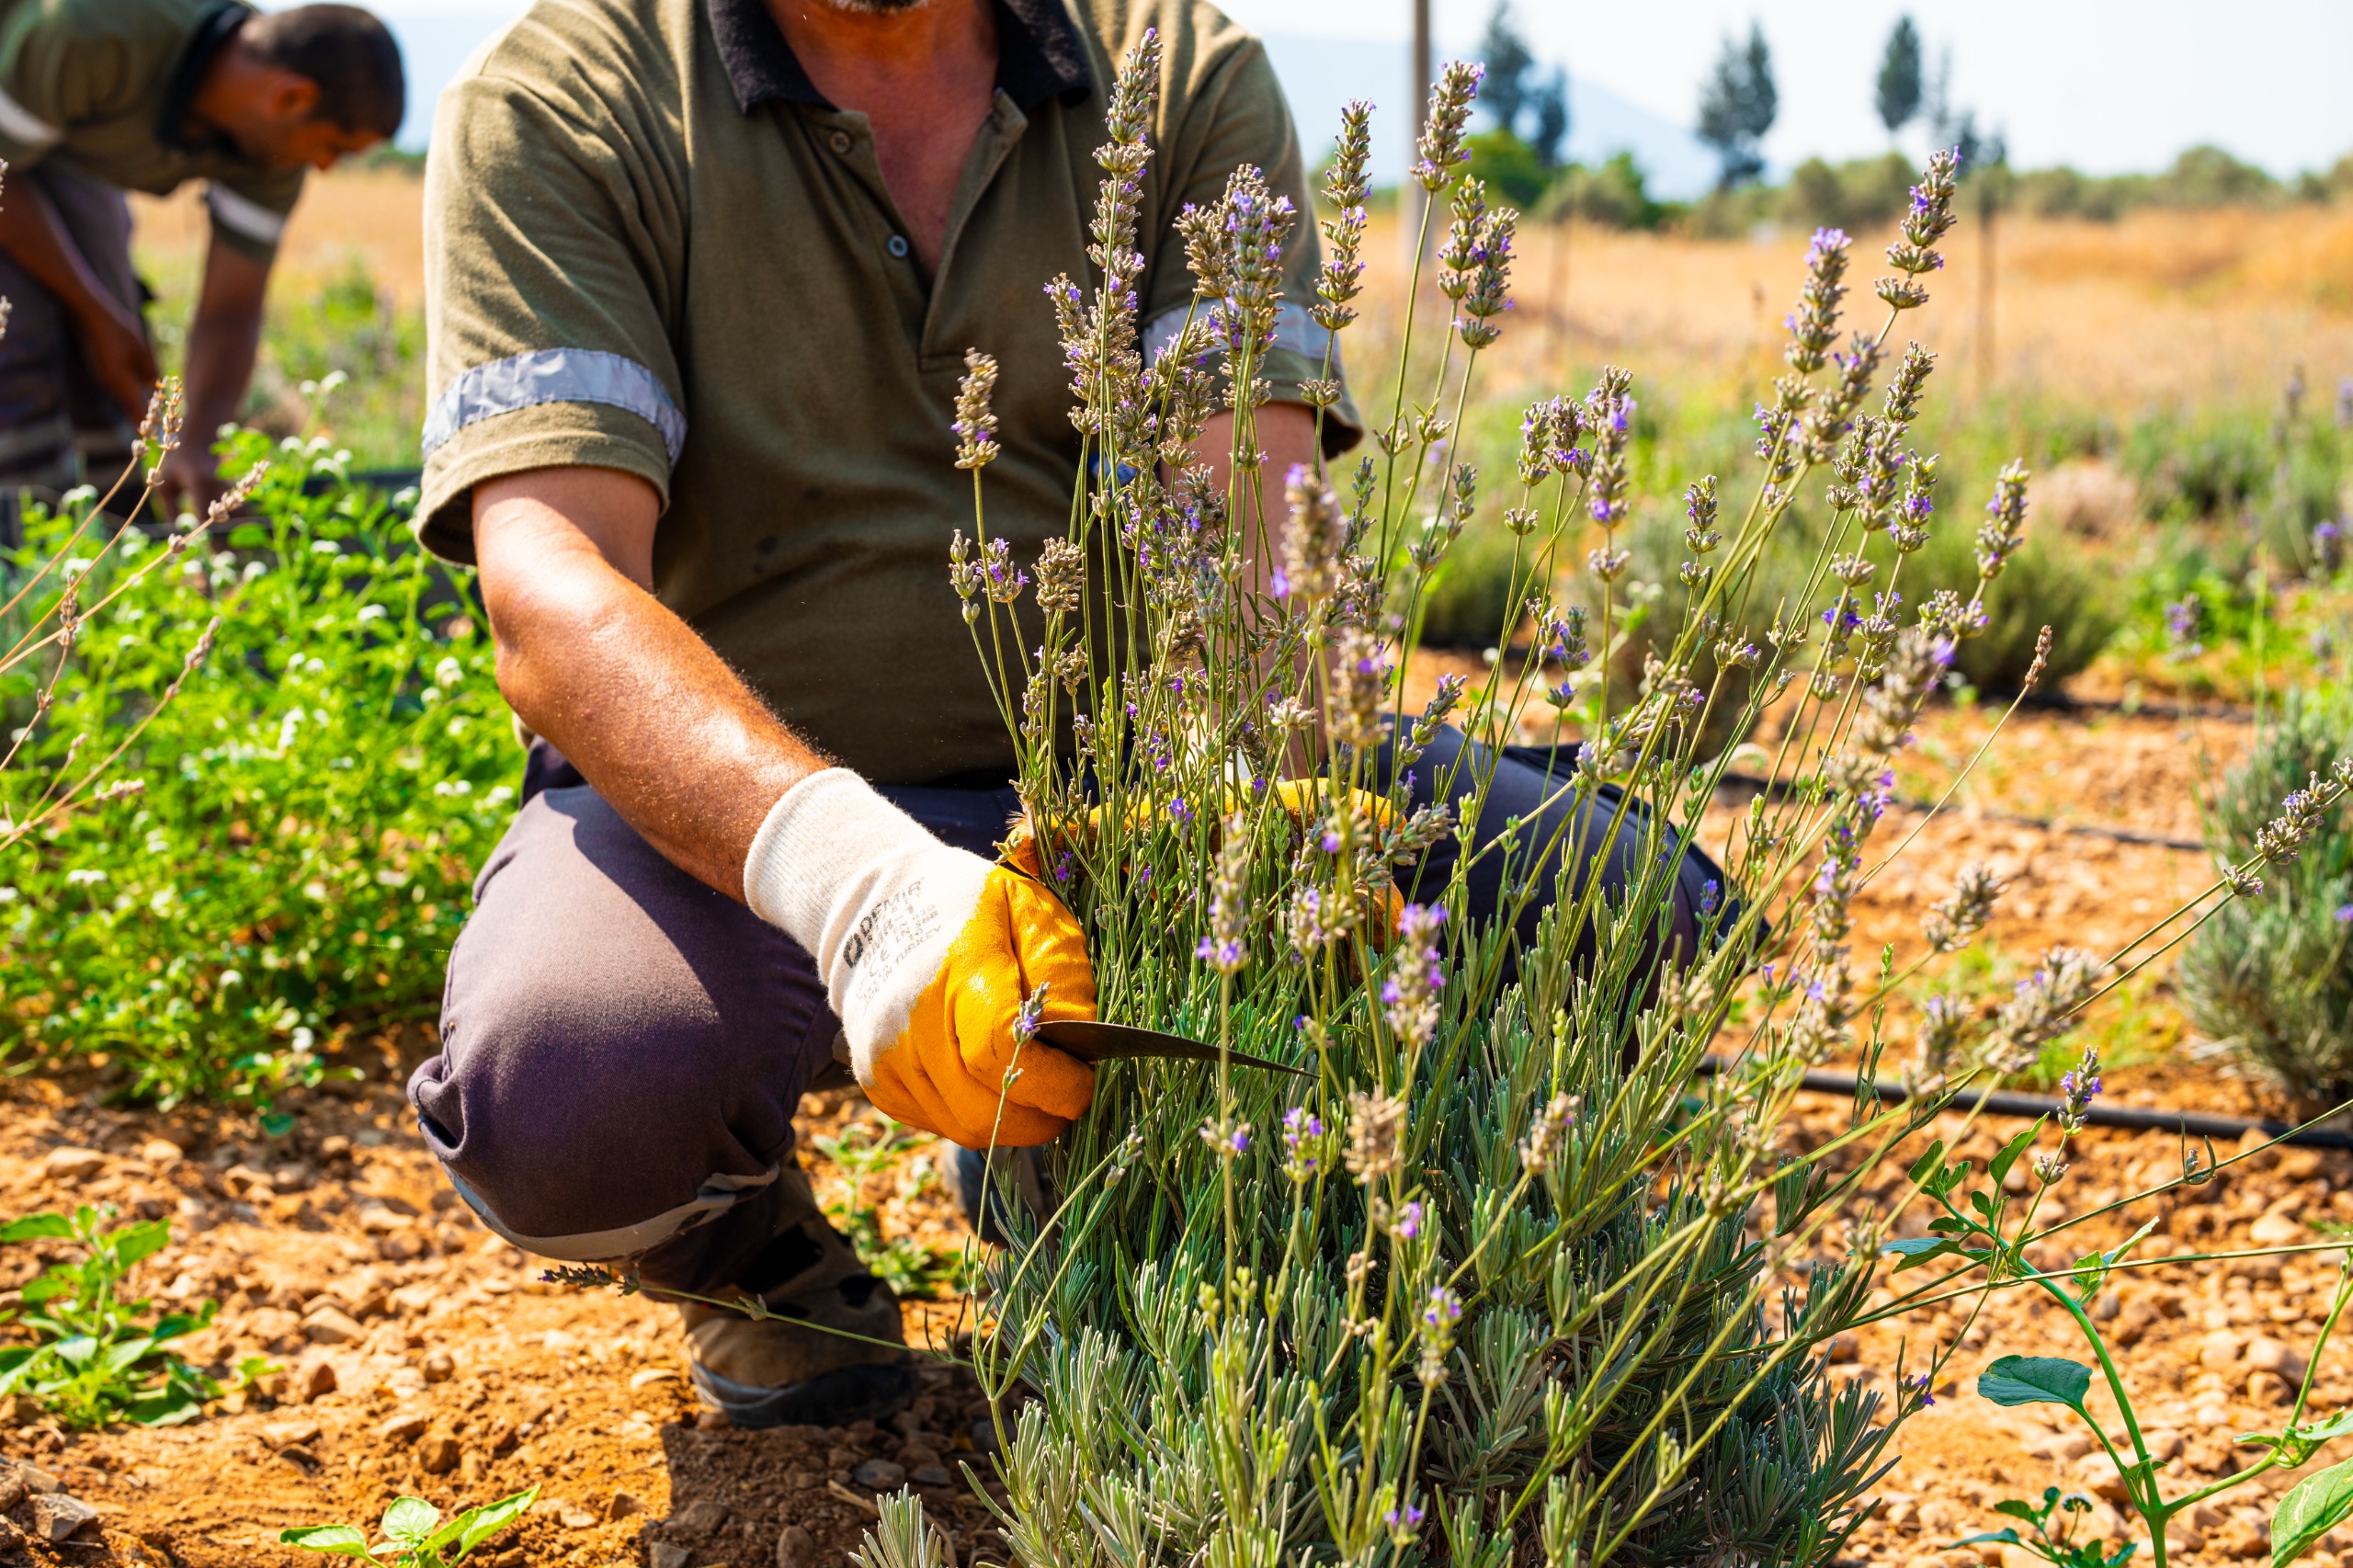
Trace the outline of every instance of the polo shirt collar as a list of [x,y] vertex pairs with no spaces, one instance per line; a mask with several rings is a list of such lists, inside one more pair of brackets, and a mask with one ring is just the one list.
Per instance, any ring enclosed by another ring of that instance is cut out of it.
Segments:
[[[1061,0],[994,0],[999,36],[997,85],[1026,114],[1052,97],[1074,101],[1094,92],[1093,76],[1077,31]],[[832,108],[809,77],[763,0],[706,0],[718,51],[742,112],[747,114],[765,102],[779,101]]]
[[232,150],[233,145],[217,132],[189,131],[195,97],[215,57],[254,12],[239,0],[222,0],[200,15],[168,79],[158,116],[157,135],[163,145],[189,153]]

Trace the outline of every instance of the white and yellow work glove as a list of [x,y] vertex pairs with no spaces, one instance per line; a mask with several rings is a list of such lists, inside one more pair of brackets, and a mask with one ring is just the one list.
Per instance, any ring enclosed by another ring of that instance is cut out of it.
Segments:
[[744,882],[747,904],[811,953],[851,1051],[854,1072],[874,1104],[892,1117],[971,1148],[1034,1145],[1054,1138],[1092,1102],[1094,1068],[1033,1040],[1016,1050],[1015,1021],[1026,999],[1045,984],[1045,1020],[1096,1017],[1097,994],[1082,926],[1049,889],[1028,878],[943,843],[850,770],[830,767],[790,788],[768,812],[746,857]]

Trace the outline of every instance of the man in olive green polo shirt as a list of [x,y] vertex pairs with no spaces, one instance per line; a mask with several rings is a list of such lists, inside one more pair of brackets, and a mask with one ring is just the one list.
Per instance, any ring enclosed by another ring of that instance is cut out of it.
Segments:
[[83,460],[126,455],[130,426],[142,414],[158,372],[130,257],[126,189],[163,195],[193,179],[206,180],[213,235],[186,354],[186,425],[192,437],[166,462],[165,485],[200,510],[220,490],[209,448],[214,430],[235,416],[254,367],[270,262],[308,168],[323,168],[390,137],[404,118],[405,89],[398,49],[381,21],[351,6],[316,5],[265,16],[234,0],[0,0],[0,158],[8,165],[0,204],[0,293],[12,302],[10,327],[0,346],[0,486],[62,489],[80,481]]
[[[1304,212],[1302,158],[1272,71],[1258,42],[1197,0],[540,0],[443,96],[426,178],[430,393],[420,533],[431,548],[479,564],[506,698],[533,733],[521,812],[477,883],[477,910],[451,956],[441,1047],[409,1085],[424,1134],[460,1192],[494,1230],[545,1257],[629,1266],[653,1289],[730,1300],[746,1290],[813,1328],[688,1306],[696,1386],[741,1424],[856,1420],[910,1396],[894,1301],[819,1217],[791,1154],[794,1106],[841,1046],[879,1107],[968,1144],[1042,1142],[1088,1104],[1091,1070],[1032,1044],[992,1129],[1020,997],[1051,978],[1050,1009],[1093,1012],[1084,935],[1055,901],[989,865],[1012,805],[1010,746],[971,648],[946,570],[950,532],[970,523],[970,480],[950,466],[952,402],[968,347],[997,357],[1001,454],[989,470],[989,529],[1026,560],[1064,531],[1079,448],[1045,282],[1096,276],[1086,252],[1115,62],[1152,27],[1164,60],[1142,203],[1141,304],[1148,347],[1171,337],[1192,292],[1174,222],[1246,163]],[[1273,473],[1315,455],[1299,384],[1319,373],[1326,342],[1295,302],[1284,306],[1259,435]],[[1289,300],[1311,301],[1317,245],[1302,219],[1287,262]],[[1231,429],[1221,416],[1200,445],[1221,469]]]

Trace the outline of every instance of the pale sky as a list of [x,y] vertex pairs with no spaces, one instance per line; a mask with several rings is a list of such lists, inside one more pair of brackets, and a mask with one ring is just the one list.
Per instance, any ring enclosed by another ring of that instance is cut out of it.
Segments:
[[[2353,148],[2353,5],[2342,0],[2246,0],[2226,6],[2184,0],[1990,0],[1908,6],[1887,0],[1682,0],[1645,4],[1516,0],[1516,13],[1539,54],[1681,126],[1691,123],[1699,84],[1724,34],[1759,19],[1773,50],[1782,108],[1765,152],[1781,167],[1818,153],[1834,159],[1878,153],[1888,145],[1870,101],[1880,51],[1897,14],[1912,13],[1934,58],[1949,45],[1953,105],[1976,109],[1980,125],[2004,131],[2016,165],[2069,163],[2093,173],[2157,169],[2185,147],[2209,141],[2282,175],[2327,165]],[[434,93],[462,55],[455,41],[522,12],[523,0],[376,0],[377,8],[415,41],[419,88]],[[1258,31],[1399,40],[1410,31],[1409,0],[1223,0],[1230,14]],[[1482,31],[1493,0],[1434,0],[1440,52],[1471,51]],[[1404,85],[1367,82],[1362,90],[1387,108],[1398,106]]]

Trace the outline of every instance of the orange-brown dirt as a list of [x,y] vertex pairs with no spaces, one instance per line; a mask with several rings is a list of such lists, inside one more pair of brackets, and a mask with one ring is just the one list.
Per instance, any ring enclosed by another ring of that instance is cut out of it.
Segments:
[[[9,1534],[0,1564],[168,1563],[204,1568],[313,1562],[274,1542],[286,1526],[371,1519],[404,1491],[450,1508],[540,1484],[542,1501],[484,1560],[499,1564],[759,1568],[839,1563],[874,1516],[852,1473],[868,1460],[953,1474],[928,1494],[962,1563],[1006,1560],[1006,1546],[962,1476],[985,1407],[967,1374],[940,1364],[913,1413],[881,1427],[745,1433],[699,1421],[671,1310],[642,1299],[540,1285],[533,1264],[471,1220],[415,1140],[398,1089],[404,1054],[382,1041],[363,1082],[301,1096],[292,1133],[269,1141],[241,1115],[106,1109],[72,1084],[20,1078],[0,1091],[0,1216],[97,1201],[174,1222],[173,1246],[141,1267],[135,1288],[174,1303],[219,1300],[221,1315],[190,1353],[221,1371],[250,1353],[271,1356],[285,1376],[179,1428],[69,1434],[21,1404],[0,1430],[0,1453],[38,1465],[101,1512],[97,1532],[53,1548]],[[2000,768],[1982,770],[1859,905],[1859,941],[1916,946],[1918,913],[1968,858],[1992,858],[2013,878],[1992,936],[2000,953],[2029,958],[2047,942],[2117,946],[2209,876],[2201,852],[2068,832],[2069,825],[2194,838],[2196,788],[2245,746],[2245,724],[2029,712],[2011,721]],[[1839,1375],[1891,1382],[1901,1344],[1911,1369],[1930,1344],[1961,1340],[1928,1409],[1904,1430],[1882,1514],[1857,1538],[1853,1558],[1904,1563],[1975,1561],[1941,1544],[1997,1523],[1989,1505],[2052,1484],[2113,1493],[2079,1436],[1976,1397],[1975,1374],[1999,1353],[2080,1354],[2056,1308],[2022,1289],[1996,1296],[1971,1325],[1957,1303],[1865,1330],[1833,1353]],[[2335,1270],[2331,1254],[2223,1266],[2165,1265],[2132,1274],[2109,1298],[2124,1366],[2182,1487],[2254,1454],[2233,1439],[2280,1418],[2284,1368],[2307,1348]],[[2192,1192],[2090,1221],[2066,1235],[2063,1256],[2115,1242],[2152,1214],[2165,1254],[2318,1239],[2309,1221],[2353,1219],[2353,1156],[2297,1151],[2260,1155]],[[2105,1004],[2105,1028],[2148,1040],[2145,1063],[2109,1074],[2112,1097],[2248,1115],[2275,1108],[2220,1062],[2173,1047],[2186,1034],[2160,970],[2127,1016]],[[2172,1138],[2093,1130],[2075,1142],[2055,1203],[2082,1215],[2179,1169]],[[884,1229],[951,1254],[964,1244],[927,1142],[866,1184]],[[2177,1525],[2174,1561],[2199,1564],[2259,1555],[2271,1486]],[[1908,797],[1938,792],[1997,715],[1983,709],[1933,712],[1900,785]],[[947,1346],[960,1324],[953,1301],[919,1307],[911,1337]],[[840,1096],[812,1104],[806,1131],[837,1130],[863,1103]],[[1834,1101],[1805,1100],[1801,1142],[1843,1125]],[[2353,1402],[2353,1369],[2324,1370],[2316,1409]],[[0,1250],[0,1285],[28,1277],[42,1246]],[[1961,1133],[1955,1116],[1946,1131],[1982,1161],[2000,1123]],[[843,1174],[811,1157],[821,1195],[840,1195]],[[1920,818],[1900,812],[1881,830],[1889,846]],[[1895,1228],[1915,1234],[1927,1216],[1915,1203]],[[1893,1167],[1870,1199],[1893,1198]],[[2050,828],[2002,817],[2057,816]]]

